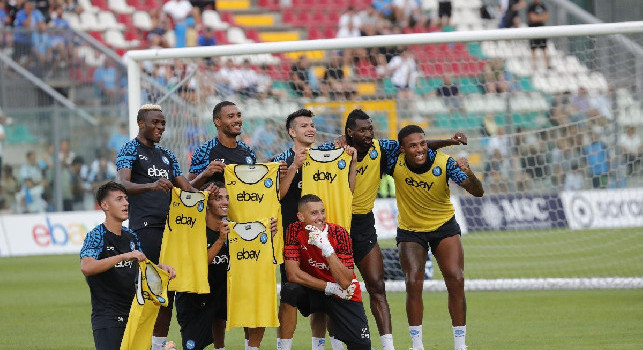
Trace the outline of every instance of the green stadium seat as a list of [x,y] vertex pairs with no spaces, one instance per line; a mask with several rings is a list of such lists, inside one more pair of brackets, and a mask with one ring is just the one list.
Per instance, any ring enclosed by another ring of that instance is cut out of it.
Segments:
[[480,43],[475,42],[473,43],[467,43],[467,51],[468,51],[470,55],[480,58],[484,59],[487,58],[482,52],[481,46]]
[[532,78],[528,76],[524,76],[519,78],[519,83],[521,90],[528,92],[535,91],[531,79]]
[[383,80],[383,89],[385,94],[390,95],[394,95],[397,93],[397,89],[393,84],[391,80],[392,79],[387,78]]
[[24,125],[15,125],[11,126],[6,126],[6,140],[8,144],[18,144],[23,143],[34,144],[38,143],[38,138],[32,135],[28,128]]

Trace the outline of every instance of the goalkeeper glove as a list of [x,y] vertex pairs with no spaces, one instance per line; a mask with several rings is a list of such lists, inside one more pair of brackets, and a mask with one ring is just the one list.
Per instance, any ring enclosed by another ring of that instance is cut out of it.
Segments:
[[354,293],[356,287],[354,283],[353,283],[345,290],[340,287],[339,284],[332,282],[326,282],[325,295],[333,295],[337,296],[342,299],[347,300],[351,299]]
[[328,233],[320,230],[312,225],[307,225],[305,229],[309,231],[309,238],[308,243],[317,247],[321,249],[323,256],[327,258],[335,252],[333,248],[328,239]]

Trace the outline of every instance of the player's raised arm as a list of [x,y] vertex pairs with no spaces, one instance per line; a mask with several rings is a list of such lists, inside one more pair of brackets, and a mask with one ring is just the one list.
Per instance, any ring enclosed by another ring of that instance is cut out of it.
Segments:
[[280,178],[280,185],[279,194],[281,200],[285,197],[296,174],[300,169],[306,158],[308,149],[307,148],[303,148],[295,152],[293,162],[288,168],[286,174],[283,178]]
[[142,183],[140,184],[131,182],[131,168],[123,168],[118,170],[117,177],[117,182],[125,187],[129,195],[134,195],[143,193],[151,191],[161,191],[168,192],[173,188],[172,182],[164,178],[160,178],[156,181],[151,183]]
[[467,175],[467,179],[461,182],[460,185],[462,187],[468,192],[474,196],[479,197],[483,197],[484,191],[482,184],[471,169],[470,169],[468,160],[462,156],[456,163],[457,167],[463,172]]
[[436,150],[444,147],[456,145],[467,145],[467,138],[465,134],[461,132],[457,132],[453,137],[449,139],[437,140],[426,140],[428,148]]
[[99,274],[108,270],[114,267],[114,266],[122,261],[134,260],[137,261],[143,261],[147,258],[143,253],[137,250],[129,252],[114,256],[109,257],[104,259],[96,259],[90,256],[84,256],[81,261],[81,271],[85,277]]
[[222,173],[225,167],[225,163],[218,161],[210,161],[205,168],[205,170],[197,174],[192,172],[188,173],[187,179],[194,188],[201,188],[213,174],[218,173]]

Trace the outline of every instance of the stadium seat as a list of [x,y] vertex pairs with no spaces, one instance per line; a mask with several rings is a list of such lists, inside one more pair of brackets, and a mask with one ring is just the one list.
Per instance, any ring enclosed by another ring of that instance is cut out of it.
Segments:
[[307,36],[308,40],[313,40],[322,39],[323,37],[322,33],[319,29],[318,27],[309,27],[308,30]]
[[101,10],[109,10],[107,0],[93,0],[92,3],[94,5],[100,9]]
[[228,40],[227,35],[227,31],[215,31],[214,34],[214,36],[218,45],[222,45],[231,43]]
[[437,0],[422,0],[422,2],[421,7],[423,11],[430,11],[435,12],[436,10],[437,12],[438,6]]
[[232,27],[227,30],[227,41],[234,44],[252,43],[253,41],[246,38],[245,32],[241,28],[237,27]]
[[82,30],[89,31],[101,30],[105,29],[100,26],[96,16],[93,12],[92,12],[85,11],[80,14],[79,20],[80,18],[80,26]]
[[94,6],[90,0],[78,0],[78,5],[80,5],[83,9],[83,13],[86,12],[94,13],[100,11],[100,8]]
[[132,20],[135,26],[140,29],[144,31],[148,31],[152,29],[152,21],[148,13],[144,11],[137,11],[132,15]]
[[279,10],[281,6],[279,0],[258,0],[257,4],[260,7],[271,10]]
[[64,12],[62,17],[68,21],[71,28],[75,30],[84,30],[81,25],[79,17],[76,13],[72,12]]
[[112,12],[108,11],[102,11],[98,13],[99,26],[105,30],[125,30],[125,25],[117,22],[116,18]]
[[282,11],[281,16],[282,14],[282,23],[285,24],[293,24],[296,20],[295,15],[292,9],[286,8]]
[[117,13],[121,13],[130,14],[134,12],[135,8],[128,5],[125,0],[108,0],[108,8],[113,11]]
[[117,21],[122,24],[125,25],[126,29],[129,29],[133,27],[132,18],[131,14],[127,14],[121,13],[116,16]]
[[225,22],[229,25],[232,26],[236,25],[234,18],[234,16],[229,12],[220,12],[219,14],[223,22]]
[[229,24],[221,20],[218,12],[213,10],[205,10],[202,14],[202,21],[205,26],[212,29],[219,30],[227,29],[229,26]]
[[255,42],[260,42],[259,31],[256,29],[247,29],[245,30],[246,38]]
[[137,43],[125,40],[122,32],[117,30],[107,30],[105,33],[105,41],[108,45],[112,47],[121,49],[126,48],[130,48],[137,45]]

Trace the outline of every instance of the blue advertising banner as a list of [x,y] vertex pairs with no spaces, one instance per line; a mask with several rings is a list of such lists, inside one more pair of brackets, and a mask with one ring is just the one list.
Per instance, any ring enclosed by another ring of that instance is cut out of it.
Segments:
[[559,196],[555,194],[537,195],[508,195],[485,196],[481,198],[473,197],[459,197],[461,208],[469,231],[514,230],[522,230],[547,229],[567,227],[567,222],[563,206]]

